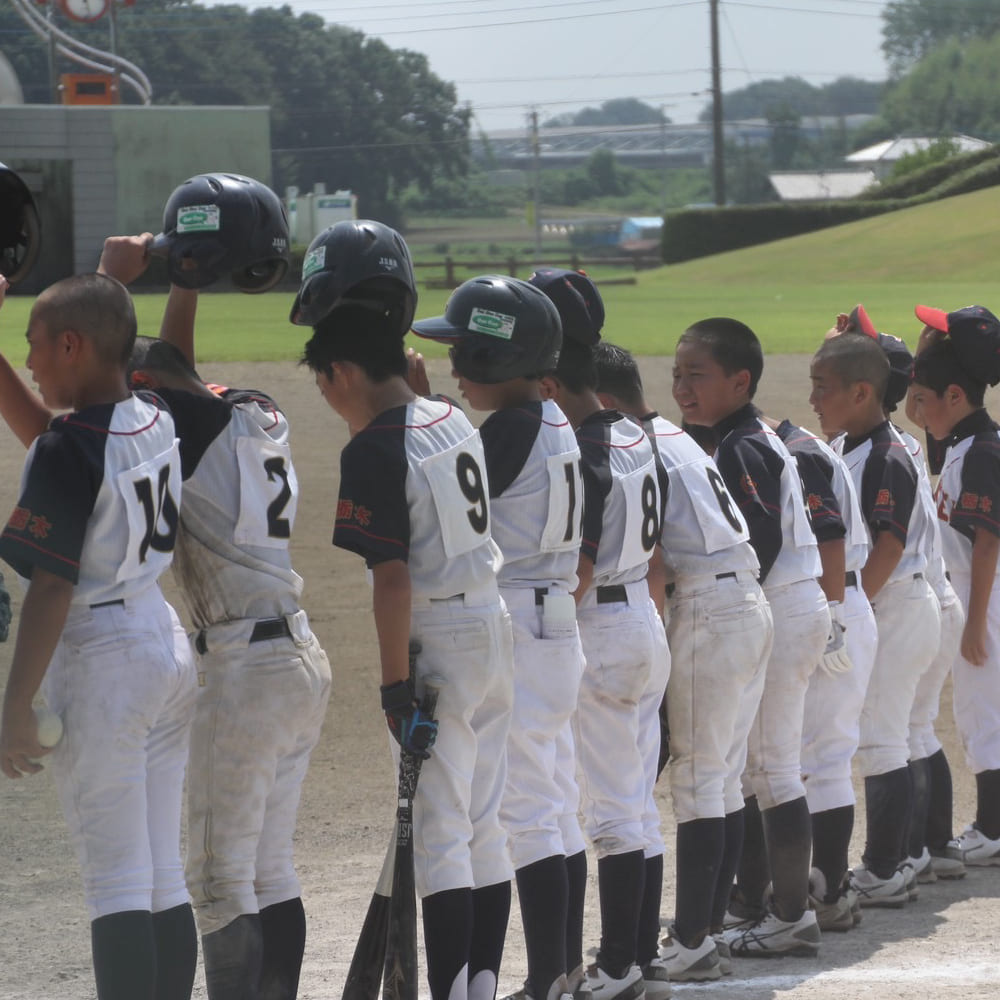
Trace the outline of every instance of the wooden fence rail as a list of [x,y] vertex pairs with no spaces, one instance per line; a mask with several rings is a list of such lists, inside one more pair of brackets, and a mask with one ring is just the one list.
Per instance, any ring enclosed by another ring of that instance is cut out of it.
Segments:
[[[515,277],[521,276],[526,277],[535,269],[536,265],[513,256],[509,256],[502,260],[457,260],[448,255],[442,260],[429,260],[414,261],[414,269],[426,268],[444,272],[444,276],[436,276],[423,279],[427,288],[456,288],[464,279],[455,273],[459,271],[481,274],[505,274]],[[583,258],[573,254],[569,259],[545,259],[545,265],[578,270],[593,267],[614,267],[636,271],[662,265],[662,261],[659,257],[648,255],[632,255],[616,257]],[[601,284],[635,284],[635,276],[601,278]]]

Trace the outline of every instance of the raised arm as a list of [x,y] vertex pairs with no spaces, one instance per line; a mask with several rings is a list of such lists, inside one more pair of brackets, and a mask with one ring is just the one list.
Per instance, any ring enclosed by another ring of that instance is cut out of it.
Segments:
[[198,291],[194,289],[185,289],[172,284],[161,323],[160,338],[178,348],[192,366],[195,365],[194,337],[196,313],[198,302]]
[[[4,356],[0,353],[0,414],[13,432],[26,448],[42,433],[46,430],[53,415],[41,400],[17,374]],[[6,279],[0,274],[0,310],[2,308],[8,286]]]

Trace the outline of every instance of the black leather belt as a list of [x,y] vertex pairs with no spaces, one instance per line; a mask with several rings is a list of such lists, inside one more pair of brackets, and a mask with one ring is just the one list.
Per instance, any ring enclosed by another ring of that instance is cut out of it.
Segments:
[[275,619],[257,620],[249,639],[250,643],[276,639],[284,637],[291,637],[292,633],[285,618],[273,618]]
[[913,574],[913,580],[919,580],[924,579],[924,575],[922,572],[918,572]]
[[542,606],[544,602],[544,598],[548,593],[548,588],[534,588],[535,606]]
[[[255,624],[248,641],[253,643],[287,637],[291,637],[292,633],[285,618],[258,620]],[[208,652],[205,630],[200,630],[195,639],[195,649],[201,656]]]
[[848,571],[845,575],[845,587],[857,587],[857,575],[855,571]]
[[108,607],[119,606],[124,607],[124,599],[116,599],[89,605],[91,610]]
[[596,588],[596,604],[623,603],[627,603],[628,599],[626,585],[611,585],[609,586],[600,586]]
[[[733,571],[728,572],[715,575],[715,580],[720,581],[726,579],[737,579],[737,573]],[[665,587],[665,593],[668,598],[672,596],[676,589],[676,583],[667,583]]]

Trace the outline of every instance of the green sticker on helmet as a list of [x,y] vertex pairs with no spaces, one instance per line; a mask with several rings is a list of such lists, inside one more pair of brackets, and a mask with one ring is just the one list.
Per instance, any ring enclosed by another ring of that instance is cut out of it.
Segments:
[[221,222],[219,205],[194,205],[178,209],[176,229],[177,233],[207,232],[216,232],[220,230]]
[[493,336],[508,340],[512,338],[515,322],[515,317],[510,315],[479,308],[474,308],[471,313],[467,327],[470,332]]
[[303,261],[302,276],[303,280],[309,277],[313,274],[323,269],[325,265],[325,256],[326,246],[322,245],[307,253]]

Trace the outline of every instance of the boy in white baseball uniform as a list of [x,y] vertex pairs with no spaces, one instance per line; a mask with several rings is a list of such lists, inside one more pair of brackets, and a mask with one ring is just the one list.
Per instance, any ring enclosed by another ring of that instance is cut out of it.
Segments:
[[[584,665],[573,597],[576,588],[583,504],[580,452],[571,425],[554,401],[542,399],[538,377],[556,367],[562,340],[560,317],[550,299],[533,285],[506,276],[488,275],[466,281],[449,298],[444,316],[417,321],[412,328],[420,336],[451,344],[450,355],[459,390],[475,410],[494,410],[480,427],[489,485],[492,535],[504,558],[498,579],[502,596],[512,618],[514,634],[514,706],[509,740],[507,783],[499,816],[507,831],[516,876],[528,962],[523,997],[554,1000],[572,989],[567,980],[567,928],[569,897],[568,859],[586,848],[576,814],[575,755],[561,762],[559,749],[573,746],[564,736],[575,708]],[[582,982],[583,968],[570,970],[575,988]]]
[[[686,422],[713,427],[719,442],[715,460],[726,486],[744,516],[761,568],[761,584],[772,610],[774,638],[762,696],[749,736],[746,784],[747,834],[738,873],[735,902],[742,904],[741,920],[726,936],[734,955],[816,954],[821,938],[815,915],[808,907],[811,836],[810,816],[800,768],[803,708],[808,681],[826,647],[831,625],[826,598],[817,581],[821,571],[816,539],[811,529],[796,463],[777,434],[764,423],[752,402],[763,368],[763,353],[756,335],[745,324],[730,318],[709,318],[693,325],[680,338],[675,356],[674,397]],[[773,887],[770,899],[764,899],[769,877]]]
[[915,314],[926,324],[915,363],[911,396],[919,421],[935,439],[948,443],[936,494],[945,558],[953,582],[966,607],[967,619],[953,671],[955,715],[969,765],[976,777],[977,801],[976,818],[965,830],[958,841],[966,866],[1000,865],[1000,685],[997,680],[1000,669],[996,638],[1000,622],[1000,587],[996,586],[1000,540],[995,512],[1000,504],[1000,431],[983,406],[986,386],[1000,383],[1000,321],[984,307],[972,306],[949,313],[919,305]]
[[[185,1000],[191,995],[197,951],[196,933],[180,857],[181,797],[195,693],[195,671],[185,635],[156,581],[171,560],[178,522],[182,470],[172,418],[158,399],[129,392],[125,370],[137,329],[131,298],[118,280],[89,273],[56,283],[36,299],[28,325],[28,365],[43,397],[39,401],[4,360],[0,361],[0,412],[28,450],[18,504],[0,536],[0,554],[27,583],[0,731],[0,767],[9,778],[40,769],[31,759],[42,756],[31,701],[42,684],[48,706],[64,720],[64,736],[52,754],[52,773],[80,864],[91,925],[94,969],[99,1000],[134,1000],[139,997]],[[48,408],[73,411],[54,419]]]
[[689,435],[651,409],[644,398],[641,378],[634,357],[624,349],[603,341],[595,349],[600,401],[638,420],[654,447],[664,507],[658,553],[666,566],[666,626],[672,665],[667,691],[670,744],[669,774],[676,823],[676,913],[660,953],[672,980],[712,980],[723,974],[718,941],[710,934],[720,878],[728,889],[734,875],[742,838],[730,844],[732,815],[742,812],[741,778],[745,765],[748,733],[761,696],[772,637],[771,612],[757,581],[759,565],[745,522],[712,460]]
[[[289,548],[299,489],[288,443],[288,423],[277,404],[263,393],[204,384],[194,367],[197,289],[172,285],[159,340],[138,337],[129,364],[130,385],[155,391],[171,410],[179,437],[184,483],[174,572],[191,617],[199,680],[191,753],[197,765],[188,776],[188,881],[201,934],[207,991],[211,1000],[292,1000],[296,995],[307,930],[292,846],[299,797],[312,749],[318,739],[330,688],[330,666],[298,603],[303,583],[291,566]],[[103,271],[130,282],[148,266],[150,235],[107,239],[100,265]]]
[[[394,746],[434,755],[424,764],[414,803],[415,881],[421,904],[432,1000],[494,1000],[510,903],[512,871],[498,814],[506,776],[506,744],[513,701],[512,626],[496,585],[501,555],[490,536],[490,498],[482,442],[460,408],[445,397],[418,398],[406,381],[408,366],[402,340],[412,321],[415,297],[409,253],[399,234],[378,223],[358,220],[333,226],[313,240],[292,319],[315,327],[303,356],[328,404],[347,422],[353,436],[341,455],[340,489],[333,542],[364,557],[373,581],[373,610],[381,663],[381,699]],[[438,688],[437,725],[422,714],[418,701],[429,683]],[[418,650],[411,678],[411,641]]]
[[850,767],[860,739],[859,720],[875,655],[877,634],[873,611],[860,585],[860,573],[869,553],[869,539],[854,485],[840,457],[821,439],[787,421],[779,422],[764,418],[785,443],[797,463],[818,544],[823,571],[819,581],[829,603],[832,630],[823,656],[808,685],[803,722],[802,771],[811,816],[813,845],[809,897],[821,930],[847,931],[861,918],[856,898],[847,885],[849,847],[854,824],[855,797]]
[[882,404],[890,369],[885,353],[872,338],[850,335],[827,340],[814,357],[811,369],[813,389],[810,399],[825,434],[847,433],[834,442],[854,481],[873,546],[861,574],[862,585],[874,609],[879,634],[877,651],[862,714],[858,764],[865,779],[867,834],[862,866],[855,867],[850,883],[862,906],[903,906],[909,897],[906,874],[898,868],[908,853],[907,826],[913,803],[913,788],[909,765],[909,723],[919,680],[932,660],[940,641],[940,606],[926,580],[928,539],[933,527],[919,496],[919,474],[905,446],[886,420]]
[[562,321],[563,345],[556,371],[541,382],[574,426],[582,457],[584,518],[576,595],[579,625],[586,663],[574,724],[584,825],[597,853],[602,938],[595,963],[587,969],[587,984],[596,997],[636,1000],[644,995],[656,1000],[669,996],[668,973],[658,954],[659,921],[664,847],[653,793],[660,751],[660,709],[669,674],[669,654],[662,624],[645,579],[659,538],[660,502],[653,451],[643,429],[616,411],[604,409],[597,395],[593,347],[599,340],[605,310],[595,283],[579,272],[540,268],[530,279],[554,301]]

